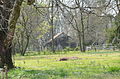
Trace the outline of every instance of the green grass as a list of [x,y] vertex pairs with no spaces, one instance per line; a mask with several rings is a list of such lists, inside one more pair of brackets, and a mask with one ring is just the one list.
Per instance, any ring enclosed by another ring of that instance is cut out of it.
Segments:
[[[104,51],[95,53],[88,52],[90,53],[75,53],[75,55],[73,50],[72,53],[50,55],[46,55],[28,56],[16,56],[15,59],[15,65],[22,68],[14,69],[9,71],[9,79],[120,79],[120,53],[118,52],[112,52]],[[71,60],[73,59],[66,61],[59,61],[60,57],[61,59],[63,57],[79,57],[79,59]]]

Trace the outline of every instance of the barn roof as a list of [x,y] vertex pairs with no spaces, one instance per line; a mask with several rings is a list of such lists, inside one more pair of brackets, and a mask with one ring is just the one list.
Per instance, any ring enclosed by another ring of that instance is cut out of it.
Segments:
[[[52,38],[55,39],[61,35],[65,33],[63,32],[61,32],[57,34]],[[52,40],[51,38],[47,43],[51,42]]]

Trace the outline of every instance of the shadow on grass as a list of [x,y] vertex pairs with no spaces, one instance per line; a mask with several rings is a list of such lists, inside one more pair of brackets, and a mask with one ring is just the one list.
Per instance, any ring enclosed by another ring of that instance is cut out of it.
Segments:
[[66,77],[67,75],[68,77],[69,72],[66,71],[62,69],[56,70],[30,70],[18,69],[13,69],[15,70],[11,70],[9,73],[9,79],[61,79]]
[[65,70],[61,68],[62,69],[50,70],[32,70],[18,69],[14,69],[9,72],[9,78],[7,79],[120,79],[120,72],[119,71],[117,72],[111,73],[109,72],[105,73],[93,74],[89,75],[91,74],[82,74],[80,71],[79,74],[75,75],[75,74],[70,72],[70,71]]

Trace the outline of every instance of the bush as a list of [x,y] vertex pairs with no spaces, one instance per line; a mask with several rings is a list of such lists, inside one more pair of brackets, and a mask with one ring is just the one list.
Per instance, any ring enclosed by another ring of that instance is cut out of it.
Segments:
[[80,50],[80,47],[76,47],[75,49],[74,47],[74,51],[76,51]]
[[109,67],[108,70],[110,72],[119,72],[120,71],[120,67]]
[[72,51],[73,49],[74,48],[67,47],[63,49],[65,50],[63,51]]

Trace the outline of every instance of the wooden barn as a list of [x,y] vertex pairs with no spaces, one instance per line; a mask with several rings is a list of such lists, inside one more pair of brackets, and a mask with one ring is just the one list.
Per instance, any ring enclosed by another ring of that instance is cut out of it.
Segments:
[[[74,48],[75,48],[77,44],[76,43],[73,38],[69,36],[63,32],[57,34],[53,37],[54,41],[55,50],[61,50],[67,47]],[[50,48],[52,47],[52,39],[50,39],[45,45],[45,47]]]

